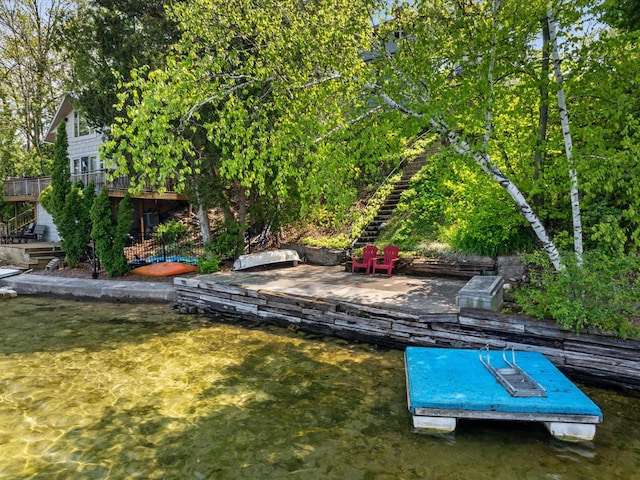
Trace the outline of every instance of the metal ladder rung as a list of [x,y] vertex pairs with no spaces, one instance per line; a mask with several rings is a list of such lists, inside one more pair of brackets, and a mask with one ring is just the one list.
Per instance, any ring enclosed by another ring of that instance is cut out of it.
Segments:
[[[511,361],[507,360],[506,355],[507,347],[503,351],[503,360],[509,367],[497,368],[493,367],[490,362],[490,354],[488,345],[480,350],[479,355],[480,361],[504,388],[514,397],[546,397],[546,390],[519,366],[517,364],[515,360],[515,351],[511,348],[512,357]],[[486,361],[482,355],[486,350]]]

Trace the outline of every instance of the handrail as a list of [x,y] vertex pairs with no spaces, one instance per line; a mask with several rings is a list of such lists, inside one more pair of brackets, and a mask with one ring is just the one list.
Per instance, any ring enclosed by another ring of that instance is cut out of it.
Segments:
[[[506,367],[496,368],[491,363],[489,346],[488,344],[479,350],[479,359],[482,364],[508,392],[512,397],[546,397],[546,389],[534,379],[521,367],[516,363],[514,347],[505,346],[503,350],[502,357]],[[511,352],[511,362],[507,358],[507,353],[510,348]],[[483,353],[486,352],[486,360]]]
[[[31,222],[33,222],[35,218],[35,208],[31,208],[27,210],[8,220],[6,223],[8,231],[5,233],[9,234],[19,230]],[[10,227],[13,225],[13,228]]]

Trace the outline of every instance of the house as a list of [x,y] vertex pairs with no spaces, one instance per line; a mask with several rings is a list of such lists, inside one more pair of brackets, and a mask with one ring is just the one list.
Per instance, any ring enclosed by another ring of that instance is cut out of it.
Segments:
[[[95,182],[97,194],[106,187],[114,207],[129,189],[129,179],[125,175],[110,181],[107,177],[109,166],[100,152],[100,148],[103,143],[102,131],[91,128],[81,113],[75,107],[75,100],[67,95],[58,108],[45,137],[45,142],[54,144],[58,127],[62,121],[67,122],[68,154],[70,161],[71,183],[81,181],[87,186],[91,181]],[[45,241],[57,242],[60,238],[50,215],[39,203],[39,194],[52,183],[50,177],[38,177],[36,178],[12,178],[4,180],[3,189],[3,201],[12,203],[27,202],[33,204],[33,209],[21,218],[16,217],[9,222],[9,228],[14,230],[31,221],[46,225]],[[131,195],[134,212],[133,232],[145,232],[157,225],[161,215],[176,208],[188,206],[187,198],[173,190],[172,185],[167,185],[167,191],[161,195],[150,187],[135,195]]]

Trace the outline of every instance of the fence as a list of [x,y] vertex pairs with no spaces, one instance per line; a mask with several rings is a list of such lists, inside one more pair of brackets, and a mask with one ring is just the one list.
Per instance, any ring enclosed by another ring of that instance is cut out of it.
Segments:
[[124,251],[128,261],[132,265],[139,265],[149,263],[154,263],[164,261],[177,261],[197,264],[198,259],[204,255],[204,248],[202,243],[189,238],[183,239],[173,242],[168,242],[160,241],[155,238],[146,238],[141,236],[130,236]]

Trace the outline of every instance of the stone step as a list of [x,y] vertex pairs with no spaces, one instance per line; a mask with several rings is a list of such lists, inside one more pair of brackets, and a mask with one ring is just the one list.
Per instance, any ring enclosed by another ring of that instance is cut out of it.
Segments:
[[380,231],[397,207],[403,192],[410,186],[410,179],[426,165],[428,155],[424,154],[414,158],[411,162],[408,162],[402,166],[402,175],[400,179],[394,186],[384,203],[379,209],[375,217],[362,231],[360,235],[352,245],[356,248],[360,248],[364,246],[375,242]]
[[373,244],[377,238],[377,235],[373,235],[375,236],[364,236],[358,239],[359,243],[364,244]]
[[30,257],[29,263],[31,266],[31,268],[38,269],[45,269],[51,261],[55,260],[59,262],[61,257],[53,256],[40,256],[36,257]]

